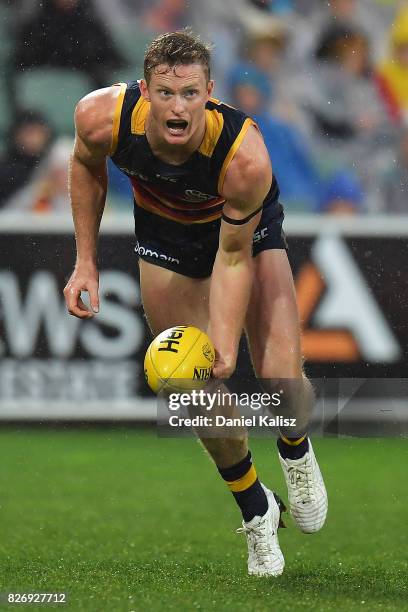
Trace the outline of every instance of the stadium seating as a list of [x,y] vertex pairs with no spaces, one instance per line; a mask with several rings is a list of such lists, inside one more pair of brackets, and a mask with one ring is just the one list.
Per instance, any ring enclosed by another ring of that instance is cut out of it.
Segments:
[[[0,136],[4,136],[10,126],[11,116],[7,86],[8,66],[12,45],[12,39],[10,35],[10,9],[0,2],[0,88]],[[0,138],[0,147],[3,148],[4,144],[3,138]]]
[[91,91],[93,87],[90,81],[84,74],[62,69],[45,69],[41,68],[20,72],[16,77],[16,88],[17,98],[24,101],[25,107],[40,110],[48,119],[58,133],[72,135],[74,130],[73,117],[74,108],[79,99]]

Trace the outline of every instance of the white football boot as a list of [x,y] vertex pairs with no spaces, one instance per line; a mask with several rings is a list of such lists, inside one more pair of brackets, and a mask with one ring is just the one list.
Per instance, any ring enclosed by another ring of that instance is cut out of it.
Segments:
[[306,533],[311,533],[316,532],[322,528],[326,518],[328,507],[328,502],[326,489],[324,483],[310,440],[308,441],[309,449],[301,459],[283,459],[279,453],[279,458],[283,471],[288,490],[288,496],[291,515],[301,530]]
[[262,485],[267,497],[269,506],[265,515],[261,517],[256,515],[251,521],[247,522],[243,521],[242,528],[237,529],[237,533],[245,533],[247,538],[248,552],[248,573],[251,575],[262,576],[278,576],[282,574],[284,567],[284,559],[279,545],[277,532],[280,525],[284,526],[280,519],[282,511],[286,510],[279,497]]

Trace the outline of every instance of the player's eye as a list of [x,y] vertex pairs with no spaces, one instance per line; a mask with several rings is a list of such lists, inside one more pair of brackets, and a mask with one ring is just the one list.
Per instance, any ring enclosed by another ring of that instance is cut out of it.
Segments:
[[171,95],[169,91],[167,90],[159,90],[159,93],[164,97],[169,97],[167,96]]
[[188,89],[185,95],[188,97],[190,97],[195,95],[199,92],[197,90],[193,89],[189,90]]

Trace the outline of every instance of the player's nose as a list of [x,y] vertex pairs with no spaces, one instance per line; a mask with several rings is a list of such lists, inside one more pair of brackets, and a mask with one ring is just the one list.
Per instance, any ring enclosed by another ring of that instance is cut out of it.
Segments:
[[182,114],[185,109],[185,102],[182,96],[177,96],[176,94],[173,99],[173,105],[172,109],[175,114]]

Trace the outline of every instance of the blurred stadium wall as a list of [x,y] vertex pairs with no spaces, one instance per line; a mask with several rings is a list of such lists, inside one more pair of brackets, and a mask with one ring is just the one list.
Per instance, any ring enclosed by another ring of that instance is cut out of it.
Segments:
[[[143,361],[146,348],[151,339],[142,313],[131,216],[107,217],[103,223],[100,246],[101,302],[100,314],[90,321],[80,321],[66,313],[62,292],[75,258],[71,219],[66,216],[32,217],[11,213],[0,216],[0,241],[2,254],[0,272],[0,420],[100,420],[155,421],[156,401],[144,382]],[[408,345],[406,278],[403,272],[407,255],[408,233],[401,231],[401,218],[372,217],[364,220],[292,216],[287,221],[290,259],[293,267],[301,319],[306,373],[319,383],[326,381],[325,397],[333,410],[347,408],[347,418],[392,423],[398,427],[407,420],[406,386],[405,382]],[[243,345],[237,378],[250,384],[252,376],[247,351]]]
[[[352,12],[341,16],[342,28],[332,29],[336,3],[296,0],[259,3],[252,0],[207,1],[191,0],[139,2],[97,0],[19,1],[0,3],[0,185],[12,186],[0,204],[0,419],[155,420],[156,402],[144,383],[142,362],[150,338],[141,308],[132,226],[130,192],[125,180],[110,166],[110,188],[100,247],[102,304],[100,314],[92,321],[80,322],[66,313],[61,292],[74,263],[73,231],[66,186],[68,157],[73,137],[73,109],[79,98],[95,87],[141,77],[145,44],[158,33],[190,24],[214,44],[214,74],[218,82],[217,96],[233,96],[232,84],[264,105],[257,116],[270,142],[272,160],[282,184],[300,188],[286,195],[286,225],[302,323],[306,373],[317,380],[335,381],[328,391],[330,419],[347,405],[347,418],[378,423],[378,431],[403,431],[408,417],[405,382],[408,346],[406,265],[408,241],[407,189],[408,157],[407,109],[396,106],[383,81],[377,92],[374,78],[388,52],[387,40],[405,43],[405,19],[398,1],[360,0],[348,4]],[[342,66],[333,63],[330,49],[346,36]],[[244,345],[237,373],[243,381],[252,377]],[[38,131],[20,131],[34,117],[43,131],[39,146]],[[343,98],[336,99],[339,84]],[[408,82],[402,66],[400,77]],[[376,97],[376,105],[365,102]],[[40,35],[48,27],[50,35]]]

